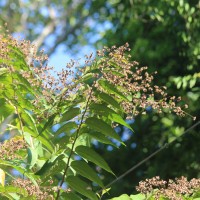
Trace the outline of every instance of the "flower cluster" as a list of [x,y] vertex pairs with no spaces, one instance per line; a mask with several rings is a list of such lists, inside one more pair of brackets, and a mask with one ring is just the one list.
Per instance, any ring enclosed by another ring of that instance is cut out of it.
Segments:
[[21,149],[25,149],[27,148],[27,144],[23,138],[19,136],[18,138],[17,136],[15,137],[5,141],[1,144],[0,145],[0,158],[3,159],[7,159],[11,160],[15,159],[19,159],[22,157],[16,153],[17,151]]
[[139,182],[139,186],[135,187],[137,188],[135,189],[143,194],[146,194],[153,193],[153,196],[154,194],[156,200],[157,200],[161,197],[165,197],[171,200],[182,200],[181,194],[182,195],[191,195],[196,191],[200,189],[200,179],[195,179],[195,178],[188,181],[187,178],[182,176],[183,177],[177,178],[174,180],[176,181],[170,180],[168,182],[160,179],[160,177],[154,177],[151,179],[146,179],[145,181],[141,181]]
[[[110,48],[104,47],[101,51],[97,51],[97,58],[93,58],[93,54],[86,56],[85,64],[90,66],[92,68],[97,64],[98,72],[93,73],[95,80],[94,85],[100,92],[105,90],[98,84],[98,80],[102,79],[106,80],[122,93],[129,100],[119,100],[122,107],[129,117],[135,116],[141,113],[145,114],[147,108],[151,108],[159,113],[161,113],[165,109],[175,112],[178,116],[185,116],[186,112],[176,103],[180,101],[180,98],[172,97],[168,97],[165,86],[160,87],[153,84],[154,75],[158,72],[149,74],[147,67],[139,67],[139,64],[135,61],[131,61],[131,56],[126,53],[130,50],[128,43],[119,47],[114,46]],[[86,69],[85,67],[78,70],[79,63],[71,60],[61,72],[53,72],[58,75],[56,79],[52,74],[54,68],[47,66],[48,57],[42,53],[38,56],[36,47],[28,41],[15,39],[11,36],[7,37],[0,35],[0,44],[1,48],[0,57],[4,60],[8,59],[8,54],[10,50],[10,46],[19,48],[25,56],[31,70],[30,71],[20,70],[21,75],[28,80],[35,90],[39,90],[50,105],[55,102],[55,96],[62,94],[60,99],[66,98],[80,89],[81,83],[77,80],[85,73]],[[40,96],[36,96],[33,102],[36,107],[41,108],[43,104],[41,100]],[[10,71],[14,72],[14,63],[10,62],[7,66]],[[73,73],[76,67],[76,74]],[[184,108],[188,108],[186,104]],[[2,64],[0,67],[5,67]]]
[[[145,114],[148,107],[160,113],[165,109],[175,112],[178,116],[185,116],[186,112],[179,106],[177,104],[181,99],[180,97],[176,98],[175,96],[169,97],[166,91],[167,88],[164,86],[159,87],[153,83],[154,76],[157,72],[151,74],[147,71],[149,67],[139,67],[137,62],[129,60],[132,57],[125,52],[131,51],[127,42],[125,45],[118,48],[114,45],[111,49],[106,47],[101,51],[97,51],[97,55],[101,57],[101,62],[98,67],[102,76],[100,77],[105,79],[119,90],[123,95],[129,99],[129,101],[121,100],[121,104],[125,111],[131,116],[135,116],[141,113]],[[100,85],[96,84],[96,86],[99,90],[103,91]],[[188,107],[187,105],[184,105],[184,109]]]
[[52,200],[54,199],[52,195],[50,195],[50,193],[52,190],[52,188],[50,187],[41,187],[34,185],[30,180],[18,178],[14,180],[13,179],[12,184],[15,186],[19,188],[20,188],[24,189],[27,193],[28,195],[26,196],[30,197],[32,196],[36,197],[37,200]]

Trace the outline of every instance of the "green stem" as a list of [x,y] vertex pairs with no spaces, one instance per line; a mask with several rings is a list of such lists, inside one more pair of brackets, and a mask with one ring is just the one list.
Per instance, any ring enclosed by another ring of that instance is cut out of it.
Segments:
[[64,171],[64,174],[63,174],[61,182],[59,186],[56,198],[56,200],[58,200],[58,199],[60,195],[60,190],[64,182],[67,172],[69,168],[70,160],[74,151],[75,144],[77,139],[78,139],[80,129],[83,123],[84,118],[88,108],[90,99],[91,97],[92,91],[92,87],[89,94],[89,97],[87,101],[85,109],[82,115],[80,123],[77,129],[74,141],[72,145],[72,146],[67,162],[66,167]]

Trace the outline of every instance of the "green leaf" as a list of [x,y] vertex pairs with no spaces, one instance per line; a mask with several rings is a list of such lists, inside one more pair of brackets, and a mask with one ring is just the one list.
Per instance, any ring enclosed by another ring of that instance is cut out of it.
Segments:
[[98,200],[97,195],[96,197],[95,193],[90,190],[86,189],[88,188],[88,184],[83,181],[77,177],[73,176],[68,176],[66,180],[67,182],[70,186],[70,187],[79,193],[83,195],[92,200]]
[[41,133],[46,130],[46,129],[51,127],[53,124],[55,118],[57,114],[58,113],[55,113],[49,117],[48,120],[44,125],[41,131],[39,132]]
[[24,188],[12,186],[6,186],[4,187],[0,186],[0,193],[16,193],[20,194],[24,196],[28,196],[28,194],[26,190]]
[[93,150],[90,148],[86,146],[80,146],[76,147],[75,151],[77,154],[85,159],[94,163],[102,168],[107,171],[114,175],[114,173],[113,173],[108,165],[102,157]]
[[[5,100],[6,99],[0,99],[0,113],[2,118],[3,116],[4,120],[6,118],[13,113],[14,113],[15,110],[13,106],[8,104],[7,103]],[[14,119],[14,116],[13,117]]]
[[91,137],[87,134],[81,134],[77,139],[75,144],[74,147],[76,147],[80,145],[86,146],[90,146],[91,144]]
[[102,92],[97,94],[100,99],[101,99],[108,104],[113,106],[115,108],[120,109],[118,110],[122,111],[122,109],[120,105],[114,98],[109,95],[105,93]]
[[110,199],[111,200],[133,200],[126,194],[125,194],[121,195],[121,196]]
[[20,109],[21,111],[21,115],[20,113],[22,120],[23,118],[23,121],[26,125],[27,126],[32,130],[34,131],[34,135],[36,136],[39,135],[36,125],[35,119],[33,117],[29,111],[24,109]]
[[1,73],[0,79],[0,83],[3,84],[7,85],[12,83],[12,76],[11,78],[10,74],[6,73],[2,74]]
[[131,200],[142,200],[146,199],[146,196],[143,194],[138,194],[136,195],[132,195],[130,196]]
[[25,125],[24,129],[24,133],[28,135],[30,135],[34,138],[35,138],[41,142],[45,147],[46,145],[46,147],[51,153],[53,150],[53,145],[50,139],[49,141],[49,138],[46,138],[43,134],[42,132],[39,136],[38,133],[35,133],[34,130],[29,129],[32,127],[26,127]]
[[122,142],[120,136],[118,135],[117,134],[111,126],[104,121],[100,119],[93,117],[89,117],[91,118],[87,118],[85,122],[91,129],[102,133],[105,135],[115,139],[121,142]]
[[111,109],[106,106],[107,105],[99,104],[93,104],[90,106],[90,110],[91,109],[95,111],[95,113],[105,116],[112,121],[116,122],[128,128],[133,131],[130,125],[125,122],[121,116]]
[[33,94],[34,92],[38,92],[37,89],[37,87],[32,87],[31,83],[24,77],[22,75],[19,71],[17,71],[13,74],[12,75],[13,77],[18,80],[20,85],[23,85],[24,88],[26,88],[26,91]]
[[9,71],[8,68],[2,68],[4,67],[0,68],[0,76],[3,74],[7,73]]
[[123,95],[124,94],[119,91],[118,90],[114,85],[105,80],[99,80],[98,82],[102,88],[111,94],[114,94],[118,96],[122,99],[126,101],[128,101],[128,99]]
[[62,119],[61,117],[60,122],[68,121],[72,119],[80,114],[80,108],[76,108],[78,107],[74,108],[71,108],[63,113],[62,115]]
[[104,187],[102,182],[98,175],[97,174],[86,162],[82,161],[73,161],[71,164],[71,166],[77,173],[86,178],[98,184],[99,186]]
[[36,164],[38,157],[37,149],[29,148],[28,148],[27,152],[28,150],[28,156],[27,160],[28,164],[28,168],[30,169]]
[[74,122],[69,122],[65,124],[60,127],[55,133],[55,137],[59,135],[61,133],[66,132],[64,133],[69,133],[69,134],[66,135],[70,135],[70,133],[70,131],[77,128],[77,124]]
[[95,139],[100,142],[106,144],[111,145],[117,148],[118,148],[117,144],[116,146],[115,143],[111,142],[106,136],[98,132],[90,132],[88,133],[84,133],[86,134],[94,139]]
[[17,167],[16,162],[12,161],[14,162],[10,161],[7,161],[0,159],[0,165],[1,166],[0,168],[3,168],[3,165],[4,166],[8,166],[13,168],[15,169],[28,178],[37,186],[36,177],[31,171],[26,169],[23,167],[18,165]]
[[65,156],[61,154],[59,155],[55,155],[51,157],[53,158],[48,159],[41,168],[40,170],[39,170],[34,174],[39,175],[42,176],[40,175],[45,175],[49,172],[51,168],[55,167],[57,161],[61,161],[64,157]]
[[80,81],[90,85],[90,83],[91,85],[94,79],[94,76],[93,75],[95,74],[91,73],[86,73],[88,74],[83,75],[81,79],[80,80]]

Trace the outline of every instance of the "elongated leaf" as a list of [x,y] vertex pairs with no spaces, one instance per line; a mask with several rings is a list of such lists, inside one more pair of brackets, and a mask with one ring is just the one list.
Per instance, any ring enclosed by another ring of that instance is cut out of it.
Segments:
[[21,166],[17,166],[15,162],[9,161],[7,161],[0,159],[0,166],[7,166],[11,167],[15,169],[28,178],[37,186],[37,182],[34,180],[36,180],[36,176],[29,170],[28,170]]
[[30,127],[26,127],[25,125],[24,130],[25,134],[27,134],[33,136],[33,137],[38,139],[45,147],[46,145],[46,147],[51,153],[53,150],[53,145],[51,141],[42,134],[38,135],[40,134],[34,132],[34,130],[31,130]]
[[3,118],[6,118],[13,113],[14,113],[15,110],[13,106],[6,103],[8,102],[4,101],[6,100],[2,98],[0,100],[0,113]]
[[53,124],[55,118],[57,114],[56,112],[55,114],[51,115],[48,119],[48,120],[44,125],[41,131],[39,132],[41,133],[46,130],[46,129],[51,127]]
[[20,107],[25,109],[28,110],[33,110],[35,109],[32,103],[33,102],[29,102],[31,101],[27,99],[26,96],[28,93],[29,92],[23,93],[23,91],[20,91],[21,87],[20,87],[15,91],[15,95],[17,95],[18,99],[18,105],[20,105]]
[[71,164],[71,166],[77,173],[86,178],[96,183],[100,186],[103,187],[103,184],[101,180],[97,174],[86,162],[82,161],[73,161]]
[[99,104],[93,104],[90,106],[90,110],[91,109],[95,111],[95,113],[108,117],[109,120],[110,118],[110,120],[118,123],[122,125],[127,127],[128,128],[133,131],[130,125],[125,122],[121,116],[111,109],[106,106],[107,105]]
[[16,71],[13,75],[12,73],[13,78],[14,78],[19,81],[19,84],[23,85],[26,89],[28,92],[32,93],[33,91],[36,92],[35,88],[33,88],[28,80],[24,77],[23,76],[19,71]]
[[35,133],[35,135],[39,135],[36,125],[35,119],[33,117],[29,111],[22,109],[21,110],[21,115],[20,113],[21,117],[28,127],[30,127]]
[[70,109],[63,113],[63,115],[60,121],[61,122],[68,121],[72,119],[80,114],[80,108],[70,108]]
[[[6,193],[1,193],[0,198],[2,200],[19,200],[19,198],[13,198],[13,193],[10,194]],[[14,192],[14,194],[15,194],[15,193]]]
[[114,98],[109,95],[105,93],[101,92],[102,93],[97,94],[99,98],[100,98],[105,102],[111,105],[115,108],[120,109],[118,110],[122,111],[122,109],[120,105]]
[[109,138],[104,135],[98,132],[90,132],[88,133],[84,133],[86,134],[92,138],[95,139],[100,142],[106,144],[111,145],[117,148],[118,148],[117,144],[116,146],[115,143],[112,142],[108,139]]
[[118,77],[122,77],[126,76],[118,71],[111,69],[113,70],[109,69],[108,70],[104,70],[105,74],[106,72],[109,73],[113,73],[111,74],[118,76]]
[[92,162],[99,166],[105,170],[113,174],[114,174],[111,170],[110,168],[104,159],[98,154],[93,150],[90,148],[86,146],[77,146],[75,150],[78,155],[86,159],[87,160]]
[[73,176],[68,176],[66,180],[67,182],[70,186],[70,187],[79,193],[83,195],[92,200],[98,200],[97,195],[96,197],[95,193],[90,190],[86,189],[88,188],[88,184],[83,181],[77,177]]
[[129,100],[123,95],[124,94],[119,91],[118,90],[114,85],[105,80],[99,80],[98,82],[103,89],[112,94],[114,94],[118,96],[124,100],[127,101]]
[[6,186],[4,187],[0,186],[0,193],[16,193],[20,194],[24,196],[28,196],[28,194],[26,190],[24,188],[12,186]]
[[117,134],[111,126],[102,120],[94,117],[90,117],[92,118],[87,118],[87,119],[85,123],[93,130],[103,133],[105,135],[115,139],[121,142],[122,142],[120,136],[118,135]]
[[93,75],[95,74],[91,73],[88,73],[84,75],[83,75],[81,79],[80,80],[80,81],[85,83],[88,84],[92,84],[92,83],[94,79]]
[[28,148],[27,152],[28,150],[28,159],[27,160],[28,164],[28,168],[30,169],[36,164],[38,157],[37,149],[29,148]]
[[0,183],[3,187],[5,184],[5,174],[4,170],[0,169]]
[[61,154],[59,155],[55,155],[51,157],[53,158],[48,159],[44,164],[40,170],[35,173],[37,175],[41,175],[39,176],[43,175],[45,175],[52,169],[50,168],[54,168],[56,164],[57,161],[61,161],[64,157],[65,156]]
[[59,135],[61,133],[66,132],[64,133],[69,133],[68,136],[70,133],[70,131],[77,128],[77,124],[74,122],[69,122],[65,124],[60,127],[55,133],[55,137]]

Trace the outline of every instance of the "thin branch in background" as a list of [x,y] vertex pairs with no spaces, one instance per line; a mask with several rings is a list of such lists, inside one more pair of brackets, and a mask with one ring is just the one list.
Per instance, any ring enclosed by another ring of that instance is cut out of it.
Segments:
[[[151,158],[155,156],[166,148],[173,143],[190,131],[196,127],[200,124],[200,121],[197,122],[193,125],[190,127],[185,131],[180,136],[175,138],[175,139],[168,143],[166,143],[157,150],[155,151],[144,159],[129,169],[114,180],[105,186],[105,188],[107,188],[114,184],[115,183],[122,179],[127,175],[133,171],[144,163],[151,159]],[[97,193],[101,193],[104,189],[100,189],[102,190],[97,191]]]

